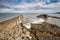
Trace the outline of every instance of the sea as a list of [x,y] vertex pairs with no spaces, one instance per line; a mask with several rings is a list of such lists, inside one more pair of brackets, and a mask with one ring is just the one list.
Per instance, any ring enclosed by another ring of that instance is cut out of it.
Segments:
[[[34,18],[39,15],[44,14],[48,14],[46,15],[53,16],[60,17],[60,14],[48,13],[0,13],[0,22],[2,22],[10,19],[16,17],[20,15],[23,15],[24,17],[23,22],[28,22],[30,18]],[[50,19],[47,19],[48,24],[49,23],[58,25],[60,28],[60,19],[52,18],[48,18]]]

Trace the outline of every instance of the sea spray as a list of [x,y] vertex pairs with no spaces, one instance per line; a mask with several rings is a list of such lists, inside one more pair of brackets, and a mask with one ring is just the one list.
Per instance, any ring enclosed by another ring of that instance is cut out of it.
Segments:
[[42,18],[33,17],[31,18],[26,19],[26,21],[27,22],[23,23],[23,27],[24,26],[28,29],[32,28],[31,27],[31,24],[41,24],[46,21]]

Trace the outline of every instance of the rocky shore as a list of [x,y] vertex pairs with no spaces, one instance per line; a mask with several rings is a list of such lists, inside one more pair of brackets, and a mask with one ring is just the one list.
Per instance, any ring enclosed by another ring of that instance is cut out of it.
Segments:
[[31,26],[31,30],[30,28],[29,30],[25,28],[22,24],[23,17],[22,16],[18,16],[18,17],[10,19],[6,21],[0,23],[0,40],[60,40],[60,27],[58,25],[52,24],[45,22],[41,24],[31,24],[32,28]]
[[31,33],[32,33],[31,36],[33,37],[32,40],[60,40],[60,27],[56,26],[58,25],[48,23],[46,22],[45,22],[41,24],[32,24]]

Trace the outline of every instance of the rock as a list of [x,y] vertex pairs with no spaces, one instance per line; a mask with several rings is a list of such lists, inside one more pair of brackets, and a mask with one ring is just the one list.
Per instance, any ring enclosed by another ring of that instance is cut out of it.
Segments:
[[31,35],[33,39],[31,40],[60,40],[60,30],[59,32],[60,28],[60,27],[56,26],[58,25],[48,23],[46,22],[45,22],[41,24],[30,24],[32,25],[31,30]]
[[22,16],[18,16],[18,17],[7,20],[3,22],[0,22],[0,40],[60,40],[60,27],[54,24],[52,24],[45,22],[41,24],[31,24],[31,29],[27,29],[23,26],[22,21],[23,21],[23,17]]
[[[7,20],[3,22],[0,22],[0,40],[29,40],[28,36],[26,35],[30,35],[29,31],[22,26],[22,22],[23,18],[22,16],[18,16],[18,17]],[[24,32],[25,32],[25,33],[24,34]]]

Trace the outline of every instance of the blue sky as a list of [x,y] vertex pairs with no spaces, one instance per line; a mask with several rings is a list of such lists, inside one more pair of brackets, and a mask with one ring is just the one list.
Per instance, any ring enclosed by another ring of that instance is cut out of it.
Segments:
[[0,0],[0,13],[49,13],[60,12],[60,0]]

